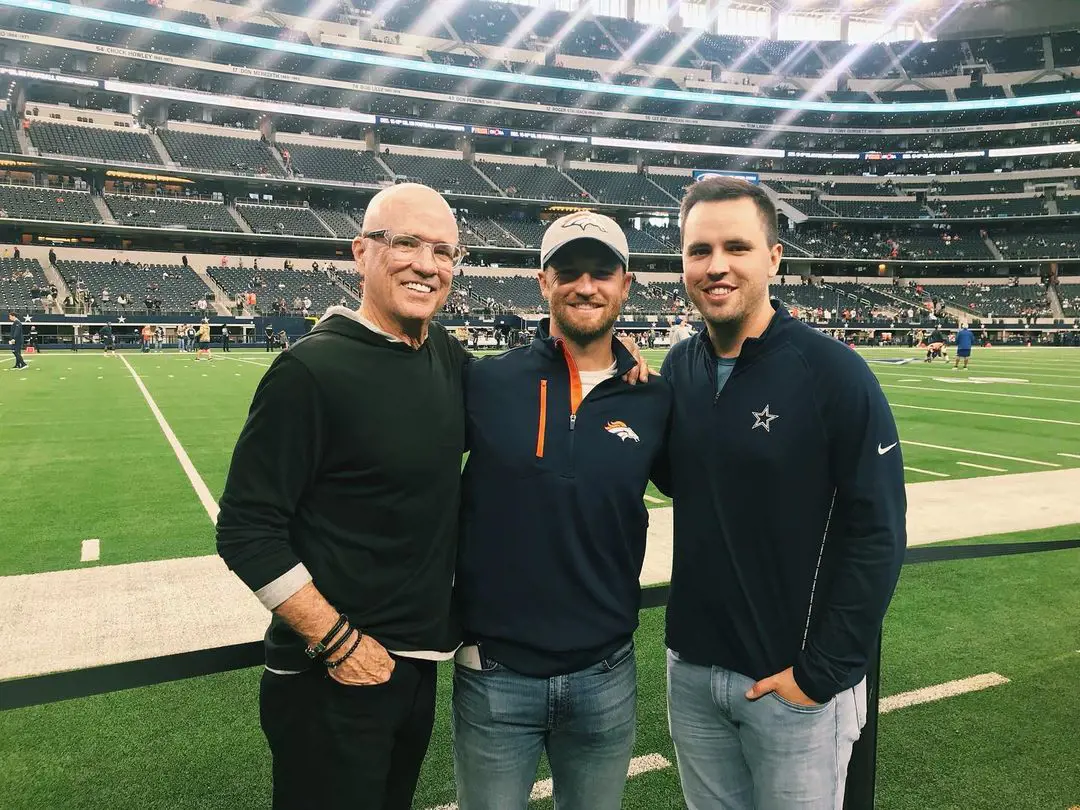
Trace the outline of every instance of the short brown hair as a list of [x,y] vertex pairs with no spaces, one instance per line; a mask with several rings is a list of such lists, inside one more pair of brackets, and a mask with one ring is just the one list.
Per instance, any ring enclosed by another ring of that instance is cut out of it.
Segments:
[[750,199],[758,209],[765,232],[767,244],[771,249],[779,240],[776,207],[763,188],[738,177],[713,176],[698,181],[690,185],[681,203],[680,214],[680,227],[684,226],[691,209],[698,203],[744,199]]

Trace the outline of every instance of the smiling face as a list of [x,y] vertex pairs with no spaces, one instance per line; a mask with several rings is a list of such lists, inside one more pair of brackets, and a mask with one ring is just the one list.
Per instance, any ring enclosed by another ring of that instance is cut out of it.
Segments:
[[778,271],[782,248],[779,243],[770,246],[764,221],[754,201],[745,198],[699,202],[688,213],[682,226],[684,283],[688,295],[711,329],[741,331],[745,325],[765,317],[766,324],[772,313],[768,295],[769,280]]
[[607,246],[593,240],[578,240],[563,248],[553,255],[548,265],[539,275],[540,290],[550,305],[553,336],[561,336],[581,347],[600,339],[610,340],[611,331],[629,292],[631,276]]
[[[363,284],[362,313],[380,327],[396,336],[424,337],[428,325],[449,295],[453,277],[453,267],[438,264],[429,245],[423,245],[410,257],[405,258],[389,246],[387,239],[358,236],[353,242],[353,252]],[[458,244],[458,228],[452,212],[445,200],[434,190],[418,184],[402,184],[379,193],[372,199],[364,218],[364,233],[386,230],[388,235],[409,234],[429,243]]]

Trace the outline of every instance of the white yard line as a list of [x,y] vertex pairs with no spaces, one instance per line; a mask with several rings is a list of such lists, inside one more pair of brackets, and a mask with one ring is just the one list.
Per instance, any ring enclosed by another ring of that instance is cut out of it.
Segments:
[[97,561],[100,557],[100,539],[87,539],[82,541],[81,550],[80,562],[88,562]]
[[992,672],[927,687],[882,698],[879,703],[879,713],[886,713],[911,706],[932,702],[1009,683],[1009,679]]
[[1039,466],[1058,468],[1062,466],[1060,464],[998,454],[939,445],[907,440],[902,440],[902,444],[979,456],[991,458],[995,458],[1032,464]]
[[955,463],[960,466],[996,472],[1003,473],[1007,472],[1007,470],[1003,468],[995,467],[967,462],[959,461]]
[[650,503],[661,504],[665,503],[665,500],[646,494],[642,497]]
[[1006,419],[1080,427],[1080,422],[1068,421],[1016,415],[1012,415],[941,408],[895,403],[890,403],[890,407],[935,412],[941,412],[962,415]]
[[[655,753],[633,758],[628,767],[627,778],[633,778],[641,774],[665,769],[671,767],[672,763],[660,754]],[[553,782],[551,778],[535,782],[529,797],[529,802],[550,798],[553,794]],[[431,810],[458,810],[458,803],[450,803],[431,808]]]
[[918,473],[938,477],[950,477],[950,475],[945,473],[931,471],[909,466],[904,466],[904,469]]
[[1080,454],[1075,454],[1060,452],[1056,455],[1063,457],[1075,459],[1080,459]]
[[[1025,382],[1007,382],[977,383],[981,387],[1008,386],[1039,387],[1045,387],[1069,389],[1080,389],[1080,385],[1074,385],[1059,383],[1054,383],[1023,381]],[[897,383],[912,382],[930,382],[933,378],[915,378],[905,377],[901,374],[884,372],[877,372],[877,377],[887,377],[898,378]],[[969,389],[959,387],[955,390],[970,390]],[[964,379],[964,377],[957,377],[957,379]]]
[[216,524],[219,508],[217,503],[158,407],[140,377],[128,361],[123,355],[118,355],[131,374],[140,390],[177,458],[212,522]]
[[236,362],[244,363],[258,366],[265,369],[270,367],[270,364],[239,358],[234,358],[220,353],[216,356],[220,359],[224,359]]
[[890,388],[912,390],[922,393],[939,393],[951,395],[957,394],[1040,401],[1073,404],[1080,404],[1080,400],[1004,393],[979,390],[958,386],[954,388],[930,388],[922,386],[917,386],[888,383],[881,383],[881,388]]

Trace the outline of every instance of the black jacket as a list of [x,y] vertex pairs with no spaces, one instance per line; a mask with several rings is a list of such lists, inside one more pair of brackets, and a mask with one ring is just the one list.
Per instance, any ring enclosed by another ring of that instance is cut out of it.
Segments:
[[642,498],[655,463],[661,459],[671,403],[670,387],[660,377],[634,387],[620,379],[635,363],[621,343],[612,341],[617,364],[616,376],[600,383],[582,401],[579,375],[561,341],[551,339],[545,319],[530,346],[474,362],[468,367],[466,393],[469,458],[463,480],[461,545],[455,591],[461,608],[466,641],[482,641],[487,655],[513,670],[540,677],[577,671],[602,660],[633,636],[640,606],[639,577],[644,556],[648,517]]
[[24,347],[24,328],[22,322],[17,320],[12,323],[12,339],[14,342],[14,351],[22,351]]
[[667,645],[690,662],[725,667],[757,680],[794,666],[795,681],[807,695],[820,703],[861,681],[900,571],[906,545],[903,463],[895,423],[880,386],[862,358],[846,346],[795,320],[780,306],[762,337],[746,341],[722,393],[716,394],[716,359],[707,331],[673,347],[661,372],[672,385],[675,401],[670,442],[670,493],[674,499],[674,561],[668,610]]
[[[227,564],[255,592],[303,564],[321,593],[359,627],[391,650],[452,650],[459,640],[458,626],[451,615],[451,593],[457,544],[461,460],[464,449],[463,374],[466,352],[440,325],[432,324],[426,342],[417,350],[390,341],[343,315],[333,315],[276,359],[256,390],[247,421],[238,440],[223,495],[217,529],[217,549]],[[267,662],[273,669],[300,670],[310,666],[302,640],[275,616],[267,633]]]

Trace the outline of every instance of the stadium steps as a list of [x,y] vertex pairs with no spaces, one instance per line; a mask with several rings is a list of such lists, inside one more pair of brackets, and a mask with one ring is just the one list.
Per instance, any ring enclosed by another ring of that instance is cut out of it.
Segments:
[[474,162],[470,162],[469,164],[480,176],[495,191],[498,196],[503,197],[507,197],[504,191],[498,187],[491,178],[486,175],[480,168],[476,166]]
[[335,279],[335,285],[346,293],[348,297],[357,303],[360,303],[360,298],[356,291],[352,289],[339,279]]
[[984,236],[983,239],[984,243],[995,260],[1003,260],[1004,258],[997,246],[989,236]]
[[1051,199],[1047,200],[1045,204],[1047,213],[1054,216],[1058,215],[1061,213],[1056,201],[1057,200]]
[[511,240],[524,249],[525,244],[515,235],[505,228],[496,220],[492,218],[492,223],[504,234]]
[[590,200],[594,202],[599,202],[591,193],[578,183],[568,174],[560,169],[556,166],[556,170],[566,178],[572,185],[578,189]]
[[103,223],[113,225],[118,224],[113,214],[107,206],[103,198],[97,194],[91,194],[90,199],[93,204],[100,215]]
[[61,302],[70,296],[74,298],[61,273],[52,265],[47,260],[43,262],[39,260],[39,264],[41,264],[46,280],[51,284],[56,286],[58,291],[58,302]]
[[253,230],[243,218],[232,204],[227,204],[226,209],[230,215],[244,233],[253,233]]
[[200,270],[196,266],[191,266],[191,269],[214,295],[213,305],[215,310],[218,315],[228,316],[233,314],[226,302],[230,302],[234,300],[230,295],[213,280],[204,268]]
[[669,198],[674,201],[676,205],[680,205],[681,201],[677,199],[663,188],[649,178],[646,173],[645,179],[652,185],[659,189],[661,193]]
[[1052,43],[1050,36],[1044,36],[1042,39],[1045,62],[1047,70],[1053,70],[1056,66]]
[[315,218],[327,231],[332,237],[338,238],[335,230],[331,227],[322,219],[314,208],[309,208],[310,212]]
[[[788,241],[781,237],[780,236],[780,241],[784,246],[785,258],[791,258],[812,257],[812,253],[797,244]],[[788,251],[797,251],[800,255],[797,257],[788,255]]]
[[1058,293],[1057,285],[1052,284],[1048,284],[1046,288],[1048,301],[1050,305],[1052,316],[1057,319],[1065,319],[1065,314]]
[[177,165],[175,160],[168,152],[163,143],[154,130],[148,128],[147,133],[150,141],[155,151],[165,166],[174,167]]
[[765,183],[760,183],[761,186],[772,200],[778,211],[783,213],[787,216],[789,220],[797,224],[804,222],[808,219],[808,215],[801,211],[791,202],[780,197],[778,191]]
[[377,148],[371,152],[376,162],[387,177],[392,179],[396,177],[397,173],[390,168],[388,164],[383,161]]
[[16,141],[23,154],[30,155],[38,155],[39,151],[32,145],[26,132],[21,125],[13,127]]

